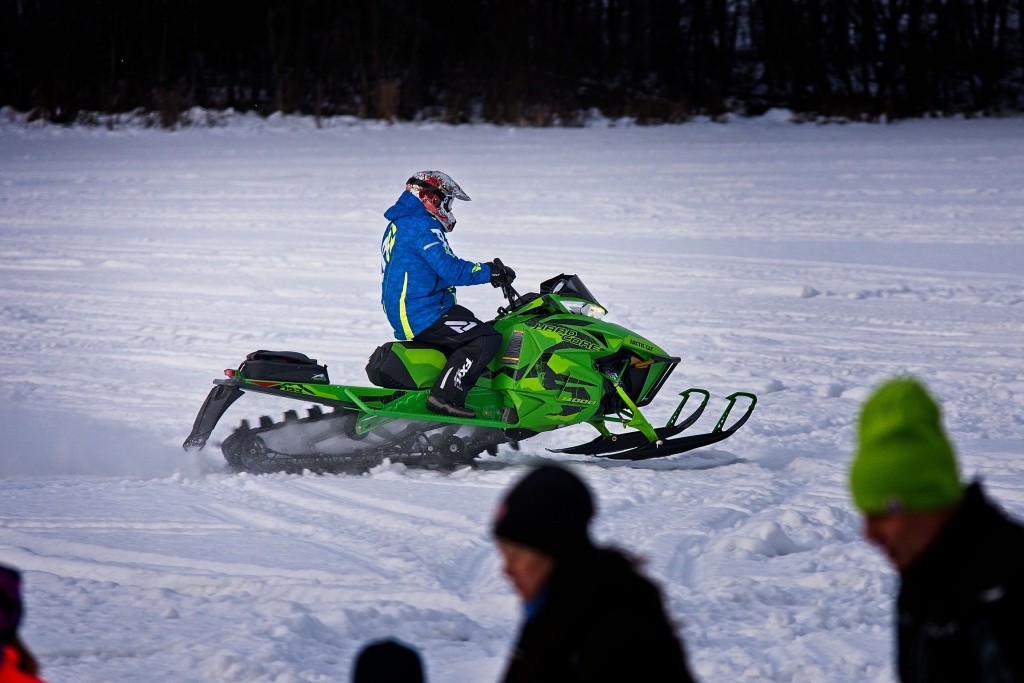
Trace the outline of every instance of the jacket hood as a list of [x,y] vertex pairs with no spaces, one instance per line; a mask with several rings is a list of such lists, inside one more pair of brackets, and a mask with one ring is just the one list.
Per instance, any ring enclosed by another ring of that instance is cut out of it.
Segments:
[[414,215],[422,215],[433,219],[434,218],[425,208],[419,198],[408,191],[404,191],[395,204],[385,211],[384,216],[387,220],[392,221],[404,217]]

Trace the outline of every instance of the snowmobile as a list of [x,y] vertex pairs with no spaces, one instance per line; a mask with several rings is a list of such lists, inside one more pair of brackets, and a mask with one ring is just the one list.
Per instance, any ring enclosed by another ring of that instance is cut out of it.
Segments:
[[[713,430],[705,433],[680,435],[697,421],[709,403],[710,393],[702,388],[687,388],[665,427],[655,427],[642,415],[680,361],[651,341],[623,327],[603,320],[606,311],[576,275],[561,274],[540,284],[539,292],[521,295],[509,284],[501,286],[507,305],[499,308],[493,325],[503,336],[501,351],[468,394],[465,404],[476,411],[476,419],[464,419],[431,413],[425,406],[427,395],[448,358],[442,349],[413,341],[388,342],[374,351],[365,369],[373,387],[330,384],[327,367],[299,352],[253,351],[237,369],[225,369],[226,379],[216,379],[183,446],[187,450],[202,449],[226,410],[247,391],[310,403],[306,416],[289,409],[280,422],[263,415],[255,427],[247,419],[222,442],[222,453],[232,469],[254,472],[285,471],[359,471],[375,466],[386,460],[436,469],[449,469],[469,464],[484,452],[495,455],[502,444],[518,451],[519,442],[545,432],[586,422],[599,432],[594,440],[552,452],[636,461],[673,455],[719,442],[734,434],[749,419],[758,398],[749,392],[736,392],[726,397],[727,403]],[[725,427],[736,402],[746,406],[744,412]],[[625,431],[612,431],[609,426],[618,423]]]

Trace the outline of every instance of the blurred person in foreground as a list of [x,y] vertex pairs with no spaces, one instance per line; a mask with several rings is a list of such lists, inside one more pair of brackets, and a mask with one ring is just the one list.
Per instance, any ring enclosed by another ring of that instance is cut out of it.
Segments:
[[1024,682],[1024,527],[1010,519],[987,498],[979,481],[964,487],[960,479],[955,453],[942,427],[940,409],[924,387],[913,378],[898,378],[885,383],[865,402],[859,424],[858,447],[850,468],[850,484],[854,502],[864,515],[864,536],[882,549],[901,576],[896,609],[898,674],[902,683]]
[[425,679],[422,661],[416,650],[394,639],[384,639],[369,643],[362,648],[356,658],[352,674],[352,683],[424,683]]
[[0,683],[43,683],[38,677],[39,669],[38,662],[19,637],[18,630],[23,614],[23,604],[21,594],[21,577],[19,572],[11,568],[0,565]]
[[593,499],[586,484],[567,469],[546,464],[531,471],[512,488],[496,512],[493,530],[508,578],[523,601],[524,622],[503,679],[504,683],[557,683],[693,682],[683,649],[667,617],[659,589],[637,571],[637,562],[616,550],[594,546],[587,527],[595,512]]

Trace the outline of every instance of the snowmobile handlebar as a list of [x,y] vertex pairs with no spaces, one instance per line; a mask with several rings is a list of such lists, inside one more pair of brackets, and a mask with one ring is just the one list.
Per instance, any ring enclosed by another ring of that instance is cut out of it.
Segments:
[[522,305],[522,297],[515,289],[510,282],[502,282],[501,287],[502,293],[509,305],[508,307],[499,306],[497,310],[498,316],[503,316],[510,312],[515,310]]

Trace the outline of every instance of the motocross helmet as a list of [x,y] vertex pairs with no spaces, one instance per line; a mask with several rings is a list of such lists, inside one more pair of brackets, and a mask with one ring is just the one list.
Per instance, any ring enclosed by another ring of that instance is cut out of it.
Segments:
[[455,228],[456,220],[452,214],[454,199],[470,201],[470,198],[452,178],[441,171],[423,171],[416,173],[408,179],[405,189],[420,199],[427,211],[433,215],[443,226],[448,233]]

